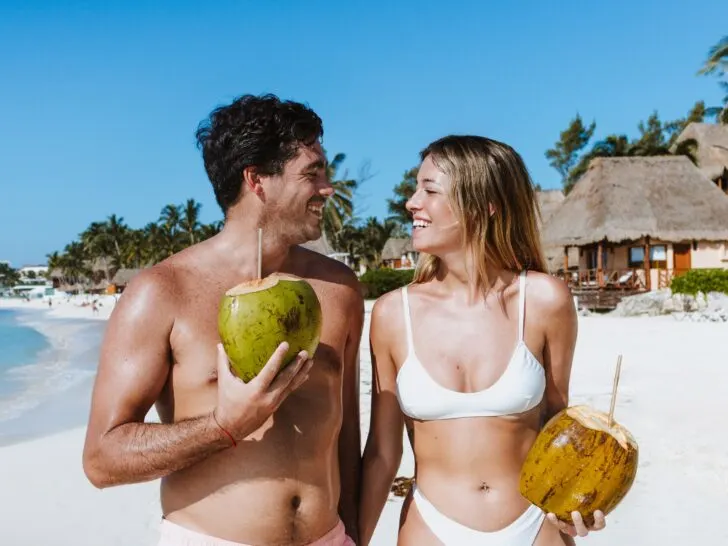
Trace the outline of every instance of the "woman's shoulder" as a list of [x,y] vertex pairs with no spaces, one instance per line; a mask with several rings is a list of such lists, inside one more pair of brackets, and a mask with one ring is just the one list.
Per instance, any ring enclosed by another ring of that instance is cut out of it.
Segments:
[[380,318],[392,319],[394,316],[402,313],[403,305],[404,292],[407,287],[401,287],[390,291],[378,297],[375,301],[372,308],[372,318],[382,319]]
[[548,273],[536,271],[528,271],[526,275],[527,279],[526,288],[526,295],[530,308],[536,307],[546,314],[557,313],[574,305],[573,296],[568,286],[563,280]]

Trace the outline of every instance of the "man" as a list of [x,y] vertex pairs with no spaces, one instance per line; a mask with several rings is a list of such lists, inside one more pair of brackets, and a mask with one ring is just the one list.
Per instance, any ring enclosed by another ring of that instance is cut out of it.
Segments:
[[[245,544],[266,545],[351,544],[355,540],[360,466],[360,439],[358,393],[358,352],[363,324],[363,303],[354,274],[342,264],[296,245],[320,237],[323,206],[333,191],[326,174],[326,159],[320,143],[323,132],[321,119],[304,105],[270,96],[246,96],[215,110],[197,132],[206,170],[226,219],[221,233],[137,274],[125,291],[109,321],[101,353],[83,459],[86,476],[98,488],[161,478],[162,544]],[[263,276],[278,270],[308,279],[321,301],[324,323],[316,355],[300,354],[295,362],[278,374],[285,343],[273,354],[263,371],[247,384],[232,375],[226,355],[219,344],[217,317],[219,302],[227,289],[257,276],[257,228],[263,228],[262,253]],[[146,414],[155,402],[161,423],[143,423]]]

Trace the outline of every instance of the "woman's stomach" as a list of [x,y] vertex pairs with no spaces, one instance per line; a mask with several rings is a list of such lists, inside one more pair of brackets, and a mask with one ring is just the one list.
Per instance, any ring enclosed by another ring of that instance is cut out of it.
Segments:
[[473,418],[427,422],[415,422],[412,438],[416,464],[416,483],[421,493],[443,514],[460,523],[477,530],[489,532],[504,528],[517,519],[530,505],[520,494],[518,488],[521,468],[526,456],[538,433],[538,418],[520,417]]

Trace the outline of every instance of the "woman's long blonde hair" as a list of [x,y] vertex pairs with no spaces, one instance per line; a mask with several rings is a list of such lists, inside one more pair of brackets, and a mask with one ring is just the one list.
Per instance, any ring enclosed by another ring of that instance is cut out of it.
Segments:
[[[476,267],[476,286],[485,292],[489,291],[488,267],[494,267],[512,271],[531,270],[546,272],[545,262],[538,227],[540,211],[535,189],[527,169],[520,155],[511,146],[485,137],[450,135],[433,142],[420,153],[421,161],[430,156],[436,167],[451,178],[451,186],[448,195],[453,212],[461,226],[463,240],[469,255]],[[439,257],[422,253],[419,258],[412,283],[423,283],[435,278],[440,267]],[[489,204],[495,212],[490,215]]]

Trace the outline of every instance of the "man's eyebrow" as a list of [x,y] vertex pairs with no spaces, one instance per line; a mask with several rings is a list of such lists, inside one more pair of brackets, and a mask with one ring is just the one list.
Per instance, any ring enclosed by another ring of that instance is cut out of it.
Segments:
[[312,161],[303,168],[304,171],[310,171],[320,169],[325,169],[328,162],[321,158]]

